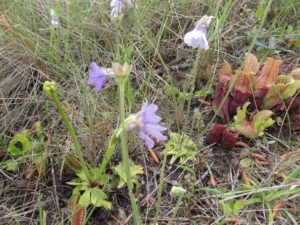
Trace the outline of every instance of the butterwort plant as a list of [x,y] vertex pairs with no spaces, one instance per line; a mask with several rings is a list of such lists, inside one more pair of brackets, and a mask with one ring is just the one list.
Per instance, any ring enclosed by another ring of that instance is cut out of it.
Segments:
[[[209,49],[209,44],[207,39],[208,33],[208,29],[211,23],[214,16],[210,16],[204,15],[201,19],[196,22],[194,26],[194,29],[188,32],[184,35],[184,43],[190,47],[194,48],[192,49],[197,49],[197,55],[195,61],[194,67],[192,73],[192,78],[190,91],[188,95],[188,100],[187,111],[191,110],[190,109],[191,101],[191,97],[194,91],[197,78],[198,77],[199,77],[201,73],[200,68],[201,60],[201,56],[203,52],[203,50],[205,51]],[[180,100],[181,104],[181,108],[180,111],[183,112],[183,109],[185,98],[182,100]]]
[[[73,190],[72,196],[69,198],[68,203],[69,208],[72,212],[71,221],[72,224],[83,224],[85,220],[86,212],[89,205],[93,205],[95,207],[103,207],[107,209],[111,209],[111,203],[107,200],[107,196],[102,189],[106,186],[107,180],[104,172],[108,161],[108,155],[106,154],[100,166],[93,167],[87,163],[84,159],[78,139],[74,129],[63,108],[57,94],[57,86],[55,82],[45,81],[43,88],[44,92],[50,97],[51,97],[65,124],[71,136],[74,146],[76,156],[68,154],[66,156],[66,163],[76,174],[78,177],[68,182],[69,185],[75,186]],[[108,150],[105,152],[112,152],[117,143],[118,138],[116,136],[116,131],[110,138]]]
[[[158,107],[156,104],[147,102],[149,100],[144,100],[141,110],[136,113],[129,116],[130,117],[125,118],[125,85],[132,70],[132,66],[126,63],[122,65],[118,63],[113,63],[112,68],[108,69],[100,67],[94,62],[90,66],[88,83],[94,85],[94,89],[97,93],[102,89],[106,82],[108,77],[114,77],[118,85],[119,91],[119,102],[121,125],[120,127],[116,129],[114,133],[117,138],[120,137],[122,150],[122,158],[130,200],[134,218],[135,224],[141,224],[140,218],[136,203],[136,199],[133,193],[133,184],[131,179],[129,159],[128,149],[126,137],[126,132],[132,131],[136,131],[149,149],[154,147],[154,139],[162,141],[167,140],[167,136],[162,133],[168,129],[160,125],[162,118],[156,114]],[[112,156],[114,147],[111,151],[107,151],[104,157],[108,163],[109,158]]]
[[106,178],[106,168],[112,156],[117,143],[121,138],[122,154],[122,164],[124,167],[124,171],[135,222],[135,224],[141,224],[140,218],[133,192],[133,185],[130,170],[129,157],[126,136],[126,132],[136,132],[145,143],[148,148],[154,148],[154,139],[162,141],[167,140],[167,136],[162,133],[168,129],[160,124],[162,118],[156,114],[158,107],[156,104],[147,102],[149,100],[144,100],[141,108],[138,112],[125,118],[125,84],[132,70],[132,66],[127,64],[122,65],[118,63],[113,63],[111,68],[102,68],[92,61],[89,72],[88,84],[93,85],[94,91],[98,93],[105,85],[109,78],[113,77],[117,82],[119,89],[119,100],[121,123],[120,127],[116,128],[110,138],[108,143],[108,147],[99,166],[93,167],[87,163],[84,159],[79,142],[74,129],[63,108],[57,94],[57,86],[55,82],[46,81],[43,88],[45,93],[52,98],[55,105],[61,115],[64,122],[71,136],[74,146],[76,156],[66,155],[66,163],[74,171],[78,177],[68,182],[69,185],[75,186],[71,197],[68,202],[69,207],[72,211],[71,221],[74,225],[75,221],[81,221],[77,224],[83,224],[88,206],[92,204],[95,207],[103,207],[107,209],[112,208],[111,203],[107,201],[108,196],[104,193],[103,189],[108,181]]

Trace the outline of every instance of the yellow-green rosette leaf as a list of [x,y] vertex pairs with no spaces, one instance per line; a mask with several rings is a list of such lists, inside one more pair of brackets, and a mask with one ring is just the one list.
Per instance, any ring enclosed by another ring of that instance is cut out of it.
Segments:
[[189,136],[185,134],[171,133],[170,138],[166,145],[165,150],[164,148],[163,154],[165,154],[168,156],[172,156],[170,162],[172,165],[175,161],[179,160],[179,164],[184,164],[188,161],[190,160],[194,161],[195,159],[195,155],[197,150],[197,146],[196,145]]
[[7,150],[11,155],[16,156],[20,156],[28,152],[30,149],[32,145],[31,141],[28,138],[25,134],[16,134],[10,142],[9,146]]
[[107,201],[107,196],[103,191],[98,188],[93,188],[91,192],[91,202],[94,206],[99,207],[103,207],[107,209],[111,209],[112,205],[111,202]]
[[[116,174],[118,175],[119,179],[118,188],[122,188],[126,183],[126,177],[125,170],[123,164],[118,164],[114,169]],[[138,177],[144,173],[143,168],[141,166],[132,164],[131,166],[130,164],[130,169],[131,179],[133,183],[138,184]]]

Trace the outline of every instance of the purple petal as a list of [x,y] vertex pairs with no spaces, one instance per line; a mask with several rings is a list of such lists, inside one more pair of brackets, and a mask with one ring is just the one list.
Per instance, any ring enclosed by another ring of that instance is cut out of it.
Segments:
[[106,82],[107,81],[104,77],[104,79],[101,80],[100,78],[96,83],[95,81],[95,88],[94,89],[97,94],[102,88]]
[[140,139],[141,137],[142,141],[143,139],[149,149],[152,149],[154,145],[154,141],[147,135],[143,132],[141,130],[140,135]]
[[108,72],[104,69],[100,67],[94,62],[92,62],[90,67],[89,74],[88,84],[96,85],[95,86],[94,90],[98,93],[102,88],[104,84],[105,84],[107,80]]
[[161,117],[160,117],[154,113],[157,111],[158,107],[156,104],[152,104],[148,105],[148,101],[146,99],[143,104],[142,110],[143,112],[142,122],[145,123],[157,123],[161,121]]
[[165,131],[168,129],[157,124],[151,123],[147,123],[149,124],[145,124],[144,129],[145,132],[150,135],[160,140],[166,140],[166,136],[162,135],[161,132]]
[[159,123],[161,121],[161,117],[155,114],[159,107],[155,104],[149,104],[147,100],[144,100],[142,108],[142,112],[141,116],[140,121],[142,124],[142,131],[140,131],[140,138],[144,140],[148,147],[151,148],[154,146],[154,141],[150,138],[153,137],[160,141],[167,140],[167,136],[163,135],[162,132],[167,130],[167,128],[161,126]]

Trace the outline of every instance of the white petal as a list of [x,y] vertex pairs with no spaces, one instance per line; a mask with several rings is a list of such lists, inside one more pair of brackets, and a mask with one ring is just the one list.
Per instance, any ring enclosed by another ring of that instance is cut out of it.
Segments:
[[198,30],[195,27],[195,29],[187,33],[184,37],[184,42],[189,46],[193,48],[195,48],[199,47],[205,49],[206,51],[209,47],[205,32]]
[[121,12],[123,8],[123,4],[121,0],[112,0],[111,3],[111,9],[112,7],[111,15],[111,19],[113,19],[113,20],[117,18],[118,18],[118,17]]
[[204,15],[206,16],[203,16],[200,20],[196,22],[195,26],[196,28],[201,27],[203,27],[208,28],[211,22],[211,21],[214,17],[215,16],[210,16]]

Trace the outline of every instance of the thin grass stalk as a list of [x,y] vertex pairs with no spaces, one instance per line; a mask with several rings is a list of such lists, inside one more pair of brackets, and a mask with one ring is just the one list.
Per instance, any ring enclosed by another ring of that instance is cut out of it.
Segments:
[[160,179],[159,186],[157,194],[157,199],[155,215],[153,224],[156,225],[157,223],[160,211],[161,201],[161,199],[163,184],[165,172],[166,162],[167,157],[165,153],[164,155],[163,161],[162,163],[162,167],[160,173]]
[[179,207],[182,202],[182,201],[184,194],[181,194],[178,199],[173,213],[171,219],[168,223],[168,225],[172,225],[175,218],[179,209]]

